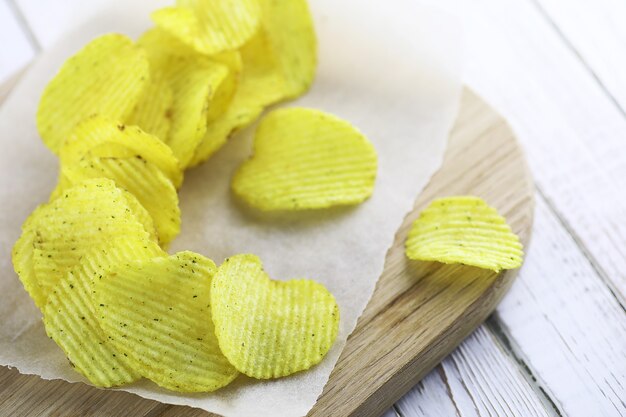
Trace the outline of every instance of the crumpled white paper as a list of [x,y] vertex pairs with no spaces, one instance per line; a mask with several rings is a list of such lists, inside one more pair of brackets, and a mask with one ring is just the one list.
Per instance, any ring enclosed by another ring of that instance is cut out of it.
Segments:
[[[170,252],[187,249],[209,256],[219,264],[226,256],[248,252],[260,255],[269,274],[276,279],[307,276],[325,284],[338,300],[341,316],[340,330],[336,343],[322,363],[312,369],[284,379],[257,381],[242,376],[226,388],[210,394],[182,395],[166,391],[145,380],[122,389],[145,397],[173,404],[184,404],[228,416],[303,416],[312,408],[358,319],[369,300],[382,269],[386,253],[405,214],[441,162],[450,129],[456,116],[460,89],[460,37],[455,20],[439,12],[416,5],[414,0],[311,0],[319,41],[319,67],[314,87],[305,97],[284,106],[306,106],[326,110],[352,122],[374,143],[379,155],[379,169],[374,194],[366,203],[354,207],[278,216],[264,215],[247,208],[233,198],[229,190],[229,179],[238,165],[250,154],[253,128],[239,134],[206,164],[188,172],[180,193],[183,222],[182,232],[172,245]],[[43,87],[66,58],[99,33],[118,31],[135,37],[149,26],[149,12],[167,1],[134,0],[115,3],[42,56],[29,71],[0,110],[0,289],[0,364],[15,367],[24,374],[37,374],[43,378],[86,382],[70,365],[59,348],[46,336],[38,310],[26,294],[12,268],[10,254],[22,222],[38,204],[45,202],[56,181],[57,161],[39,139],[35,125],[36,106]]]

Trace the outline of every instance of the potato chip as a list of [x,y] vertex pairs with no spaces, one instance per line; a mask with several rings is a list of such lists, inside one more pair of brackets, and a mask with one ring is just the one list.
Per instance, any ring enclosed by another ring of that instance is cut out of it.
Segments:
[[[148,234],[149,238],[155,242],[159,242],[159,237],[152,217],[145,207],[143,206],[135,196],[126,190],[122,189],[122,194],[130,211]],[[95,177],[92,179],[96,180],[103,177]],[[78,185],[78,180],[73,184]]]
[[283,90],[284,98],[294,98],[307,91],[313,80],[317,63],[317,43],[312,19],[306,0],[261,0],[262,10],[262,28],[266,31],[269,44],[277,63],[283,82]]
[[176,190],[169,179],[164,175],[158,167],[140,157],[122,158],[95,158],[82,159],[78,164],[62,167],[62,178],[54,194],[60,194],[66,188],[90,178],[108,178],[114,181],[116,185],[132,194],[146,211],[153,222],[160,245],[166,245],[174,239],[180,232],[181,215]]
[[163,141],[167,139],[171,126],[171,115],[173,103],[173,93],[172,89],[164,75],[157,71],[153,71],[150,82],[144,91],[132,114],[125,120],[126,124],[139,126],[143,131],[152,135]]
[[220,351],[211,318],[210,297],[211,281],[215,272],[215,265],[211,260],[190,252],[182,252],[168,258],[157,258],[147,261],[135,261],[114,269],[95,285],[94,301],[99,323],[117,350],[126,354],[133,368],[162,387],[181,392],[208,392],[227,385],[236,377],[237,373]]
[[172,182],[177,189],[182,184],[183,174],[178,161],[171,149],[156,137],[146,133],[136,126],[127,126],[100,115],[89,118],[77,125],[63,147],[60,152],[61,165],[70,166],[77,163],[87,155],[95,157],[114,157],[123,158],[139,156],[157,166]]
[[28,221],[28,228],[13,248],[13,263],[20,279],[38,307],[42,307],[45,303],[50,290],[68,270],[79,262],[83,254],[91,247],[99,245],[119,236],[136,236],[149,240],[150,236],[127,202],[135,198],[115,186],[111,180],[101,178],[83,182],[67,190],[58,198],[52,202],[42,206]]
[[82,258],[80,263],[71,268],[53,288],[43,309],[44,316],[43,320],[47,334],[61,347],[74,367],[94,385],[100,387],[109,387],[123,385],[138,380],[141,376],[137,371],[133,370],[125,356],[114,348],[100,327],[96,319],[92,296],[95,281],[116,266],[131,261],[167,256],[154,241],[126,236],[116,238],[100,247],[90,248]]
[[222,352],[239,371],[254,378],[265,379],[286,376],[307,369],[321,361],[333,344],[338,332],[339,316],[338,306],[332,294],[322,285],[308,279],[297,279],[284,282],[270,280],[262,268],[261,261],[255,255],[237,255],[226,260],[220,267],[212,282],[211,293],[211,306],[216,333]]
[[182,167],[186,167],[193,156],[196,148],[202,139],[207,129],[207,120],[215,118],[223,112],[235,89],[233,75],[227,66],[209,58],[195,54],[191,54],[187,51],[173,51],[162,46],[171,44],[171,40],[159,30],[152,30],[145,33],[138,42],[147,52],[151,66],[164,74],[173,90],[172,123],[166,142],[179,160]]
[[223,51],[238,49],[256,32],[259,26],[261,15],[261,8],[258,0],[177,0],[177,7],[169,7],[158,10],[151,15],[152,19],[156,24],[199,52],[208,55],[213,55]]
[[291,108],[273,111],[261,122],[256,133],[254,145],[254,155],[240,166],[232,181],[232,190],[250,205],[262,210],[297,210],[325,208],[336,205],[357,204],[368,198],[373,190],[377,168],[377,156],[372,144],[355,128],[347,122],[336,117],[316,110],[301,108]]
[[195,166],[208,159],[223,145],[231,134],[249,125],[261,114],[265,107],[285,99],[295,98],[308,90],[313,80],[317,63],[316,39],[311,16],[305,0],[261,0],[263,13],[262,26],[257,34],[242,47],[241,52],[243,67],[238,87],[227,110],[223,115],[208,126],[207,132],[196,150],[190,166]]
[[500,215],[481,198],[470,196],[458,196],[437,199],[421,212],[420,217],[413,223],[405,244],[407,257],[414,260],[435,261],[449,264],[458,263],[480,267],[498,272],[504,269],[513,269],[521,266],[523,255],[522,246],[518,238]]
[[58,153],[64,141],[79,122],[92,114],[101,114],[116,119],[123,120],[127,118],[135,107],[149,80],[149,66],[145,53],[127,37],[119,34],[106,34],[95,39],[66,61],[57,74],[46,87],[41,98],[37,114],[37,127],[44,142],[54,153]]

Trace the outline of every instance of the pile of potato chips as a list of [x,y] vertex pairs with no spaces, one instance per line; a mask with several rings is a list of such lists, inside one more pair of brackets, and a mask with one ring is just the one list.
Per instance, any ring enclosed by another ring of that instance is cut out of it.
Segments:
[[[302,95],[312,84],[316,63],[316,38],[306,0],[178,0],[176,6],[155,11],[152,17],[157,26],[146,31],[136,42],[121,34],[100,35],[67,61],[42,93],[36,123],[44,143],[60,158],[59,181],[48,202],[38,207],[22,225],[22,234],[13,249],[14,269],[41,312],[48,335],[63,349],[73,367],[96,386],[113,387],[146,378],[168,389],[181,392],[210,392],[229,384],[240,373],[259,379],[283,377],[318,364],[336,341],[340,315],[336,301],[326,288],[311,280],[274,281],[265,273],[260,259],[253,255],[234,255],[218,267],[212,260],[187,250],[170,256],[164,251],[180,231],[181,216],[177,191],[182,186],[184,170],[210,158],[234,132],[253,123],[267,106]],[[378,162],[375,148],[355,127],[335,116],[313,109],[290,108],[273,111],[261,122],[255,136],[254,155],[239,168],[231,183],[234,194],[259,210],[306,210],[361,203],[373,194]],[[437,203],[417,221],[406,243],[409,258],[468,263],[496,270],[519,266],[522,249],[502,219],[482,202],[468,198]]]

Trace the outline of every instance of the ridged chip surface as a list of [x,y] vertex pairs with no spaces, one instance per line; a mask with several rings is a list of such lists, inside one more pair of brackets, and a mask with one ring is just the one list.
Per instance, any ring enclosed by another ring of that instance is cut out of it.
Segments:
[[77,53],[66,61],[56,75],[45,88],[37,112],[37,127],[44,142],[54,153],[58,153],[65,140],[80,121],[93,114],[101,114],[116,119],[122,120],[129,116],[135,107],[149,81],[149,66],[145,53],[127,37],[119,34],[107,34],[93,40]]
[[53,288],[43,309],[44,317],[43,321],[47,333],[65,353],[72,365],[94,385],[100,387],[120,386],[137,380],[142,376],[130,366],[125,355],[114,348],[100,327],[96,318],[92,297],[94,284],[113,267],[132,261],[163,256],[167,256],[154,241],[133,237],[120,237],[112,240],[99,247],[93,247],[82,257],[81,262],[69,270]]
[[62,167],[62,179],[54,193],[58,195],[66,188],[90,178],[107,178],[113,180],[117,186],[131,193],[147,211],[153,222],[160,245],[166,246],[180,233],[181,217],[177,192],[171,181],[166,177],[158,167],[140,157],[122,158],[95,157],[83,159],[77,164]]
[[263,270],[260,259],[253,255],[237,255],[228,259],[222,264],[213,280],[211,294],[211,303],[216,332],[222,352],[239,371],[254,378],[263,379],[282,377],[307,369],[321,361],[333,344],[338,332],[339,312],[335,299],[325,287],[311,280],[297,279],[283,282],[271,280]]
[[480,198],[471,196],[457,196],[437,199],[421,212],[420,216],[412,225],[405,244],[407,257],[414,260],[435,261],[449,264],[456,263],[471,265],[497,272],[504,269],[514,269],[521,266],[523,258],[523,250],[519,238],[514,234],[504,218],[493,208]]
[[207,55],[211,55],[226,51],[237,49],[245,43],[258,29],[261,17],[261,8],[258,0],[178,0],[176,6],[164,8],[152,13],[151,17],[156,24],[199,52]]
[[169,147],[156,137],[145,132],[136,126],[128,126],[106,117],[98,115],[86,119],[75,128],[60,152],[61,165],[70,166],[77,163],[86,156],[99,157],[116,157],[121,158],[139,156],[157,166],[172,182],[178,188],[182,184],[183,174],[178,161]]
[[[54,201],[43,206],[34,213],[28,221],[28,227],[13,249],[13,262],[20,279],[37,306],[41,308],[45,303],[50,291],[67,271],[78,263],[83,255],[92,247],[100,245],[114,238],[124,236],[135,236],[150,240],[150,236],[128,203],[129,194],[115,186],[112,180],[100,178],[85,181],[67,190]],[[32,268],[27,266],[32,262]]]
[[324,208],[336,205],[358,204],[368,198],[373,191],[377,168],[377,155],[371,143],[354,127],[347,122],[335,116],[316,110],[301,108],[290,108],[273,111],[261,122],[255,136],[253,156],[241,165],[231,182],[234,193],[252,206],[262,210],[299,210]]
[[171,113],[173,105],[173,93],[172,89],[164,75],[157,71],[153,71],[150,82],[145,89],[136,106],[131,114],[126,120],[126,124],[139,126],[143,131],[152,135],[163,141],[167,139],[171,126]]
[[167,258],[155,258],[151,260],[131,262],[113,270],[96,284],[94,298],[98,321],[112,343],[119,351],[127,354],[132,367],[145,377],[163,387],[180,392],[209,392],[231,383],[238,373],[221,352],[217,341],[211,316],[210,297],[211,283],[216,267],[211,260],[190,252],[182,252]]

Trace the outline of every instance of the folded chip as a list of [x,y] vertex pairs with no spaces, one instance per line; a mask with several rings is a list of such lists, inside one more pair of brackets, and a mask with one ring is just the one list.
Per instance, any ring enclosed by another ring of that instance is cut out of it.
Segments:
[[178,195],[172,183],[157,166],[138,156],[127,158],[97,157],[85,158],[75,164],[62,166],[61,177],[59,184],[53,194],[60,195],[66,188],[90,178],[107,178],[113,180],[117,186],[131,193],[147,211],[153,222],[160,245],[166,246],[180,233],[181,215],[178,203]]
[[42,95],[37,112],[37,127],[44,142],[54,153],[58,153],[63,143],[78,123],[92,114],[101,114],[115,119],[124,120],[131,114],[149,81],[149,65],[145,53],[127,37],[119,34],[108,34],[96,38],[64,63],[59,71],[46,87]]
[[125,355],[116,350],[100,327],[96,318],[92,297],[94,284],[114,267],[128,262],[162,256],[167,256],[155,242],[143,238],[123,236],[89,249],[81,259],[80,263],[69,269],[56,285],[52,289],[43,310],[43,321],[47,333],[65,353],[75,369],[85,376],[93,385],[100,387],[109,387],[127,384],[139,379],[141,375],[131,367]]
[[316,39],[311,17],[305,0],[261,0],[263,13],[261,29],[240,49],[243,66],[238,87],[227,110],[218,118],[209,124],[206,134],[196,150],[190,165],[197,165],[209,158],[224,144],[230,135],[254,122],[266,107],[282,100],[294,98],[304,93],[310,86],[314,78],[317,61]]
[[[38,307],[43,307],[50,291],[70,268],[76,265],[84,254],[92,247],[100,245],[114,238],[122,236],[134,236],[145,239],[151,238],[129,204],[135,197],[116,187],[113,181],[100,178],[82,182],[67,190],[58,198],[35,211],[27,221],[28,225],[13,249],[13,264],[18,276]],[[137,201],[136,206],[142,206]]]
[[183,174],[178,161],[170,148],[156,137],[146,133],[136,126],[127,126],[109,118],[100,115],[96,115],[88,118],[76,126],[60,151],[60,164],[70,166],[77,163],[86,156],[95,157],[110,157],[125,158],[138,156],[155,165],[168,177],[177,188],[182,184]]
[[163,387],[180,392],[206,392],[215,390],[230,383],[238,373],[221,352],[217,341],[211,316],[210,299],[211,283],[216,267],[211,260],[191,252],[182,252],[166,258],[129,262],[114,269],[95,284],[94,301],[98,322],[116,349],[126,355],[132,367],[145,377]]
[[377,168],[377,155],[371,143],[354,127],[347,122],[332,115],[316,110],[301,108],[290,108],[273,111],[261,122],[255,136],[253,156],[241,165],[231,182],[234,193],[252,206],[262,210],[299,210],[324,208],[337,205],[357,204],[368,198],[373,190]]
[[175,36],[184,43],[192,47],[200,53],[208,55],[212,55],[225,51],[237,49],[245,43],[258,29],[261,17],[261,8],[258,0],[177,0],[177,5],[173,7],[167,7],[152,13],[152,20],[161,28]]
[[467,196],[458,196],[437,199],[421,212],[419,217],[413,224],[406,240],[406,256],[412,260],[435,261],[449,264],[456,263],[471,265],[498,272],[504,269],[513,269],[521,266],[523,255],[522,245],[505,220],[496,210],[479,197]]
[[207,129],[207,121],[216,118],[223,112],[230,101],[235,89],[236,81],[228,66],[216,60],[194,53],[190,53],[187,49],[173,50],[171,46],[173,42],[166,33],[157,29],[153,29],[145,33],[138,41],[139,45],[146,50],[152,68],[164,74],[173,92],[173,102],[171,110],[171,128],[165,141],[170,147],[183,168],[187,167],[194,154],[196,148],[202,139]]
[[158,71],[152,71],[150,83],[147,86],[130,116],[125,121],[126,124],[139,126],[144,132],[151,134],[163,141],[167,139],[171,126],[171,115],[173,103],[173,93],[172,88],[163,74]]
[[282,377],[307,369],[320,362],[332,346],[337,335],[339,320],[339,309],[334,297],[324,286],[308,279],[296,279],[288,281],[272,281],[264,271],[260,259],[253,255],[237,255],[226,260],[220,267],[212,282],[211,293],[211,306],[216,333],[222,352],[239,371],[254,378],[263,379]]

